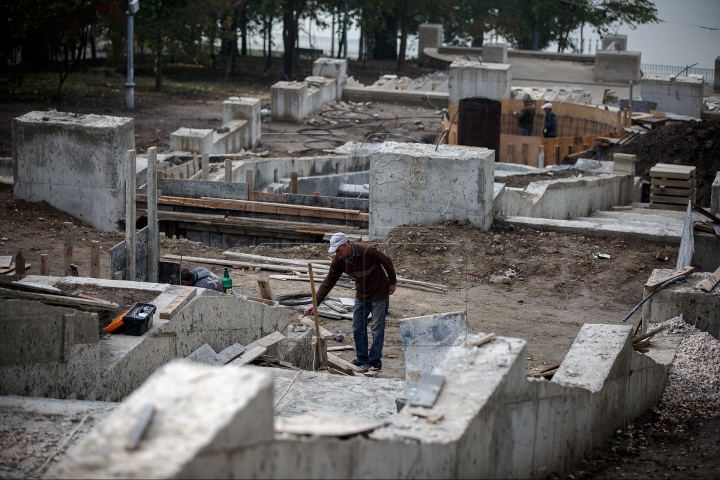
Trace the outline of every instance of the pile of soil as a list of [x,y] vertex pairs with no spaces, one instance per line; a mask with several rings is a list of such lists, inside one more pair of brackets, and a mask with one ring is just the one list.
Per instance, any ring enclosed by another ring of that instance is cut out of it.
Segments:
[[506,187],[523,188],[527,187],[530,183],[535,182],[560,179],[565,178],[570,178],[579,174],[581,172],[568,170],[567,171],[560,170],[556,171],[544,173],[517,175],[512,175],[500,177],[496,176],[495,179],[496,182],[505,184]]
[[706,207],[710,206],[711,186],[720,167],[720,120],[696,122],[667,124],[638,137],[626,144],[613,147],[604,154],[603,160],[612,160],[614,153],[633,154],[637,156],[636,175],[642,176],[645,180],[649,180],[649,170],[658,163],[692,166],[696,166],[696,200],[700,206]]

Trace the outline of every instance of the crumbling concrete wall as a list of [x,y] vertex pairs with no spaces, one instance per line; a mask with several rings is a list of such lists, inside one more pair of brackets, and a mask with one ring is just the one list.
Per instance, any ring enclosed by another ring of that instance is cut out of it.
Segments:
[[693,76],[678,77],[669,75],[653,74],[646,74],[642,77],[641,94],[643,101],[657,102],[657,111],[668,112],[700,118],[702,110],[704,82],[702,78]]
[[[479,348],[471,345],[479,336],[470,336],[465,344],[452,348],[432,373],[446,376],[444,387],[430,412],[442,413],[442,420],[434,424],[413,416],[411,408],[404,408],[387,427],[377,429],[366,438],[359,435],[348,439],[273,433],[270,376],[255,369],[216,368],[175,363],[164,367],[120,406],[105,423],[79,442],[64,462],[48,475],[61,478],[134,477],[176,478],[185,476],[279,478],[543,478],[553,471],[568,471],[594,447],[605,441],[614,430],[659,402],[669,366],[632,350],[632,325],[584,325],[552,381],[526,378],[526,341],[502,336]],[[151,400],[159,411],[147,432],[140,454],[127,452],[122,446],[133,424],[125,419],[136,417],[140,407]],[[364,400],[343,390],[348,406]]]
[[485,149],[456,147],[441,145],[438,149],[435,145],[407,144],[388,142],[370,155],[370,237],[374,239],[383,238],[396,226],[410,223],[435,224],[450,220],[468,220],[475,226],[487,231],[492,225],[492,208],[494,151]]
[[271,183],[280,183],[281,179],[290,177],[291,172],[297,172],[299,177],[306,177],[366,171],[370,168],[370,156],[364,155],[343,155],[308,157],[258,158],[233,163],[232,182],[245,183],[248,170],[253,172],[253,190],[263,190]]
[[300,122],[307,116],[320,111],[324,104],[342,97],[342,91],[339,85],[340,79],[312,76],[301,82],[295,81],[279,81],[271,87],[271,109],[273,120],[279,121]]
[[616,83],[625,85],[630,81],[637,85],[640,82],[642,73],[640,68],[641,62],[641,53],[639,52],[597,50],[595,54],[594,80],[597,82]]
[[[700,290],[700,283],[709,277],[712,272],[696,272],[688,277],[686,281],[680,281],[669,286],[657,293],[642,306],[642,321],[643,331],[647,331],[653,323],[660,323],[682,314],[684,321],[720,340],[720,289],[716,286],[710,293]],[[654,269],[648,281],[652,281],[672,274],[675,269]],[[650,292],[645,290],[643,296],[647,296]]]
[[510,98],[512,75],[512,66],[508,64],[494,63],[484,63],[462,59],[454,61],[450,66],[449,93],[449,105],[455,105],[462,99],[477,96],[482,96],[494,99],[505,99]]
[[17,395],[59,398],[84,398],[86,393],[95,389],[99,375],[98,314],[62,307],[49,306],[36,301],[0,299],[0,395]]
[[533,182],[524,189],[506,187],[499,183],[493,202],[494,214],[505,217],[516,216],[565,220],[589,215],[595,211],[608,210],[613,206],[630,204],[634,197],[634,177],[630,175],[618,175],[608,174],[576,179],[563,179],[548,181]]
[[348,59],[340,59],[326,58],[322,57],[314,61],[313,64],[312,76],[330,78],[336,80],[336,95],[335,100],[339,102],[342,98],[342,93],[347,81],[347,77]]
[[602,39],[602,50],[617,51],[627,51],[627,35],[617,35],[607,34]]
[[46,112],[35,111],[12,120],[14,193],[15,198],[36,202],[44,201],[102,231],[118,231],[118,220],[124,220],[125,202],[125,174],[127,158],[127,150],[135,148],[134,119],[96,115],[76,115],[54,111]]

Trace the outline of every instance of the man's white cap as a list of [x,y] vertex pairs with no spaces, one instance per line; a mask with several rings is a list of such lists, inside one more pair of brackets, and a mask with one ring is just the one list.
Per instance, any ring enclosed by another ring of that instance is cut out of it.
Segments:
[[328,251],[330,253],[335,252],[339,246],[348,242],[348,238],[346,234],[339,232],[333,235],[330,240],[330,247]]
[[552,103],[548,103],[550,102],[546,103],[540,108],[544,109],[549,108],[547,109],[552,109]]

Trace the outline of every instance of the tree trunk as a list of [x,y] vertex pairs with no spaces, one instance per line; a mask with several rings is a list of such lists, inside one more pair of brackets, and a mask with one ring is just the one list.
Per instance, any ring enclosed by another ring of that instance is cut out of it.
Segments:
[[385,19],[384,28],[375,28],[375,43],[373,51],[373,59],[386,59],[397,60],[397,45],[398,19],[394,13],[393,15],[384,15]]
[[272,27],[272,16],[268,14],[266,26],[267,36],[268,37],[267,42],[268,46],[267,47],[268,51],[266,67],[271,69],[272,65],[272,31],[271,33]]
[[155,7],[158,19],[157,34],[155,69],[156,76],[155,87],[155,91],[160,92],[162,91],[162,49],[163,45],[162,38],[162,21],[163,7],[162,0],[155,0]]
[[405,0],[404,10],[402,15],[401,28],[400,48],[397,65],[397,71],[399,72],[405,68],[405,64],[407,43],[408,29],[409,31],[410,14],[409,9],[410,11],[411,4],[410,0]]
[[294,6],[295,0],[284,0],[283,11],[283,35],[284,57],[284,73],[288,78],[292,78],[293,57],[294,58],[297,27],[294,10]]
[[241,42],[241,56],[246,57],[247,55],[247,17],[245,7],[244,7],[240,14]]

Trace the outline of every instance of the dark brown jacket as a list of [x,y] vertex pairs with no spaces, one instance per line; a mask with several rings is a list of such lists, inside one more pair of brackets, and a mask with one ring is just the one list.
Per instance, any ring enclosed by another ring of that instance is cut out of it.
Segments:
[[536,109],[535,104],[531,104],[524,107],[519,113],[517,117],[519,128],[533,129],[534,120]]
[[373,246],[365,243],[352,243],[356,248],[353,266],[337,256],[333,258],[328,275],[320,286],[317,295],[317,304],[321,303],[335,285],[343,272],[354,278],[356,286],[356,299],[367,302],[375,302],[385,299],[389,294],[389,285],[396,285],[396,276],[392,260],[386,255]]

